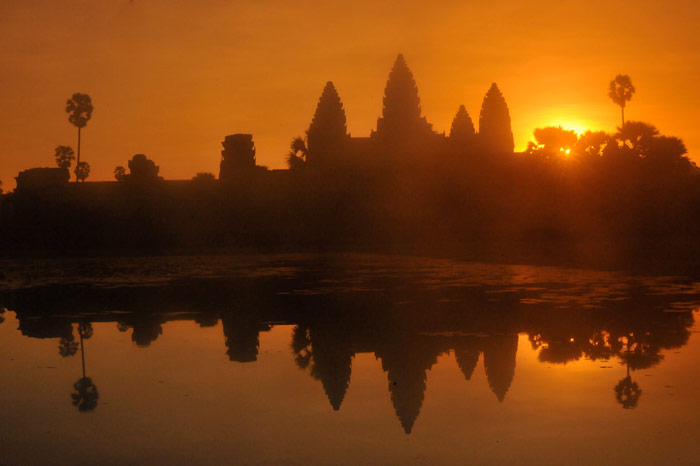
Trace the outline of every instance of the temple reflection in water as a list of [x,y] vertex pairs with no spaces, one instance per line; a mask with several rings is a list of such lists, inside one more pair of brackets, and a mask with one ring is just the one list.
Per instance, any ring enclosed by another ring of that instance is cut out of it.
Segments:
[[320,382],[333,410],[340,410],[351,381],[353,359],[360,353],[373,354],[381,363],[393,407],[405,432],[410,434],[423,406],[428,375],[440,356],[452,353],[466,381],[471,379],[481,358],[489,387],[499,402],[505,403],[515,376],[519,335],[525,333],[541,364],[564,364],[581,358],[626,366],[626,375],[609,393],[624,409],[637,406],[644,385],[634,379],[634,372],[662,363],[665,351],[687,344],[699,298],[695,283],[634,278],[624,284],[624,293],[602,272],[587,282],[576,277],[575,285],[511,276],[498,280],[481,270],[482,283],[455,282],[443,276],[437,285],[433,274],[393,277],[391,273],[365,276],[343,269],[323,274],[331,279],[320,279],[312,267],[291,272],[276,268],[274,273],[261,273],[246,277],[187,278],[144,285],[110,286],[51,284],[15,287],[0,294],[0,306],[15,312],[23,336],[54,340],[61,357],[82,356],[82,375],[75,384],[71,400],[79,410],[90,411],[98,405],[99,392],[85,363],[85,352],[89,353],[93,322],[114,322],[120,332],[130,332],[133,343],[146,349],[162,336],[166,322],[181,320],[194,321],[201,327],[221,326],[227,359],[236,363],[254,363],[259,357],[261,334],[278,325],[293,325],[290,349],[296,365]]

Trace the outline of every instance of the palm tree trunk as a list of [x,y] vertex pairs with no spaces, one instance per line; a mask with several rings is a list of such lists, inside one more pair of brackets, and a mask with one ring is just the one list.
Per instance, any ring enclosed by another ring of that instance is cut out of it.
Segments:
[[81,129],[82,128],[78,127],[78,137],[77,152],[76,173],[76,182],[78,182],[79,181],[78,176],[78,168],[80,164],[80,155],[81,135]]
[[[621,130],[623,128],[625,123],[624,112],[624,106],[621,106],[621,110],[622,122]],[[79,154],[79,149],[78,152]]]
[[79,329],[80,339],[81,356],[82,362],[82,368],[83,378],[85,378],[85,362],[84,351],[83,336],[81,331]]

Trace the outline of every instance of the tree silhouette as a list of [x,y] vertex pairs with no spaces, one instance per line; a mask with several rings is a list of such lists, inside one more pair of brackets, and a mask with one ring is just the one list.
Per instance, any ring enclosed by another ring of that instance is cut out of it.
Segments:
[[325,86],[316,108],[312,121],[307,131],[308,163],[315,165],[320,164],[324,165],[338,160],[345,147],[347,140],[346,114],[339,96],[332,82],[328,81]]
[[619,128],[618,132],[614,135],[615,139],[634,151],[638,156],[646,156],[651,148],[651,141],[660,134],[658,130],[654,125],[637,121],[631,121]]
[[578,140],[577,134],[572,130],[566,130],[560,126],[556,127],[550,127],[538,128],[534,130],[535,142],[529,142],[526,152],[532,155],[538,155],[546,157],[554,157],[562,155],[569,155],[574,149]]
[[90,172],[90,166],[86,161],[82,161],[77,163],[75,170],[76,177],[78,181],[83,182],[89,176]]
[[641,161],[658,179],[662,174],[669,175],[679,175],[690,172],[694,166],[686,156],[688,150],[682,140],[674,137],[662,136],[654,125],[637,121],[629,121],[611,137],[605,147],[604,154],[609,158],[623,158],[629,161]]
[[675,137],[657,136],[651,140],[649,151],[646,157],[647,162],[654,168],[660,170],[676,169],[686,173],[692,170],[693,164],[685,155],[687,151],[685,144],[679,139]]
[[133,329],[131,337],[132,341],[138,346],[144,348],[150,346],[150,344],[156,341],[159,336],[163,333],[162,325],[156,316],[145,316],[137,320],[132,323],[132,329]]
[[476,134],[473,122],[464,105],[461,104],[452,122],[449,137],[453,144],[461,149],[465,149],[470,147],[476,138]]
[[[4,317],[4,313],[6,312],[6,308],[2,307],[0,307],[0,324],[4,322],[5,318]],[[0,194],[2,194],[2,192],[0,189]]]
[[201,172],[195,175],[192,180],[193,181],[197,183],[208,183],[212,182],[216,180],[215,175],[211,173]]
[[79,181],[78,168],[81,162],[80,158],[81,140],[81,129],[86,126],[92,115],[93,109],[91,98],[87,94],[75,93],[66,103],[66,107],[65,111],[69,114],[69,122],[78,128],[77,162],[76,167],[76,181]]
[[575,131],[565,129],[560,126],[556,127],[549,127],[534,129],[534,135],[536,140],[539,145],[551,150],[559,151],[562,149],[569,150],[574,147],[578,139]]
[[155,164],[153,160],[149,159],[143,154],[135,154],[128,163],[128,165],[130,172],[130,178],[137,181],[154,181],[158,179],[159,167]]
[[482,150],[485,150],[492,153],[513,153],[514,149],[514,141],[511,126],[511,122],[508,107],[496,83],[493,83],[484,98],[481,109],[479,121],[479,137]]
[[420,100],[417,86],[412,73],[408,67],[402,54],[399,54],[390,73],[385,89],[382,114],[377,123],[377,134],[386,139],[393,141],[400,141],[423,134],[432,132],[431,126],[421,114]]
[[54,150],[55,154],[55,159],[56,163],[59,168],[68,169],[71,165],[73,160],[75,160],[75,155],[73,149],[69,146],[58,145]]
[[298,170],[302,168],[306,163],[308,159],[308,150],[306,141],[302,137],[297,137],[292,140],[290,147],[290,151],[287,156],[287,164],[291,170]]
[[610,82],[608,95],[614,103],[621,107],[621,127],[624,128],[625,124],[624,110],[627,102],[630,101],[635,92],[635,88],[632,84],[631,79],[628,75],[619,74]]
[[122,166],[116,166],[114,170],[114,176],[117,181],[124,181],[126,175],[126,171],[124,167]]
[[580,136],[574,148],[574,152],[579,156],[583,155],[591,157],[601,157],[605,148],[611,137],[608,133],[601,131],[594,132],[589,130]]

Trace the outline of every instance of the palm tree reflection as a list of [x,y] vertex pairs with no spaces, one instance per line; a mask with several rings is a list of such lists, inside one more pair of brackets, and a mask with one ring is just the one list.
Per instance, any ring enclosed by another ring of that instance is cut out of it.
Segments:
[[94,410],[96,407],[98,402],[99,396],[96,385],[95,386],[90,377],[83,377],[76,381],[73,387],[75,391],[71,395],[73,406],[76,406],[80,412],[88,412]]
[[308,327],[298,325],[293,328],[292,342],[291,347],[293,352],[296,365],[301,369],[306,369],[309,365],[312,357],[310,336]]
[[58,351],[61,356],[65,358],[66,357],[74,356],[77,352],[79,344],[75,340],[73,334],[69,337],[61,337],[59,342]]
[[627,372],[626,377],[622,378],[614,388],[616,398],[617,402],[621,404],[624,409],[634,409],[637,405],[642,393],[642,391],[638,384],[632,380],[630,373],[630,368],[635,369],[650,367],[660,362],[663,358],[663,356],[652,351],[647,354],[648,346],[634,341],[634,334],[630,334],[617,340],[626,346],[625,352],[619,355],[626,365]]
[[84,341],[90,338],[93,334],[93,329],[90,322],[79,322],[78,331],[80,338],[80,342],[82,369],[82,377],[73,384],[74,392],[71,396],[73,406],[77,407],[80,412],[88,412],[94,410],[98,404],[99,394],[96,386],[93,382],[91,378],[86,376],[86,367],[85,360]]
[[617,402],[621,404],[624,409],[632,409],[636,407],[642,392],[637,383],[632,380],[630,375],[628,375],[620,380],[618,384],[614,388]]

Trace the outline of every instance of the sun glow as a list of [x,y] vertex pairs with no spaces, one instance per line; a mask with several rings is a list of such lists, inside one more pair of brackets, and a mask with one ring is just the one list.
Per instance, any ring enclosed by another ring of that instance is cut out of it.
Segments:
[[559,121],[553,122],[546,126],[551,126],[560,127],[566,130],[573,130],[579,138],[583,134],[590,129],[588,126],[582,123],[565,121]]
[[[576,134],[579,137],[587,131],[594,131],[602,129],[606,129],[599,123],[594,120],[589,120],[584,117],[559,118],[555,115],[550,115],[549,118],[543,119],[544,123],[538,123],[534,124],[533,128],[552,127],[560,127],[565,130],[573,130]],[[607,128],[607,130],[611,130],[613,128]]]

